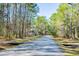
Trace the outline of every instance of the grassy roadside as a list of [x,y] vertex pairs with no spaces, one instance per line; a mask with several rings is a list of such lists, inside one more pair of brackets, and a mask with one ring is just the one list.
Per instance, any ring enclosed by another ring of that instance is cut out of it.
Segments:
[[59,44],[61,49],[62,49],[65,56],[75,56],[79,55],[79,40],[74,40],[76,39],[72,40],[72,39],[61,38],[58,37],[53,39]]
[[23,39],[16,39],[15,42],[20,43],[33,41],[37,40],[37,38],[41,37],[39,34],[38,36],[26,37]]

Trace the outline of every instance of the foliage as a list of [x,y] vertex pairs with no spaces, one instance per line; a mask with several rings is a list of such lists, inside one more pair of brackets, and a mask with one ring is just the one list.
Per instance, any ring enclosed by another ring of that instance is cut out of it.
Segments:
[[78,16],[79,12],[78,14],[79,7],[78,9],[79,4],[75,4],[63,3],[65,4],[60,4],[58,8],[56,13],[52,14],[50,18],[50,22],[53,28],[54,27],[53,31],[54,30],[56,30],[57,35],[62,36],[64,37],[73,39],[76,38],[78,39],[79,34],[77,33],[79,32],[78,29],[79,28],[78,23]]
[[[36,5],[38,4],[30,3],[23,3],[25,4],[19,3],[10,3],[12,4],[8,3],[4,3],[6,4],[2,3],[1,5],[0,3],[0,36],[3,36],[9,38],[7,39],[12,39],[12,37],[18,38],[16,37],[21,38],[22,38],[30,34],[29,33],[29,32],[30,31],[32,30],[30,30],[29,29],[31,29],[31,21],[35,16],[33,15],[36,15],[39,10],[38,6]],[[29,30],[28,32],[25,30]]]

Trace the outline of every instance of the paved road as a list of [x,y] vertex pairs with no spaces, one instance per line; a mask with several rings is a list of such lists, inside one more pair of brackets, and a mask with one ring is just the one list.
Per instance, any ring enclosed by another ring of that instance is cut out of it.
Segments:
[[61,51],[60,47],[58,46],[54,40],[52,40],[51,36],[48,35],[44,36],[40,38],[37,39],[40,39],[32,42],[25,42],[25,43],[15,47],[16,48],[12,48],[2,51],[1,53],[0,51],[0,56],[22,56],[20,55],[25,56],[29,55],[34,56],[57,56],[64,55]]

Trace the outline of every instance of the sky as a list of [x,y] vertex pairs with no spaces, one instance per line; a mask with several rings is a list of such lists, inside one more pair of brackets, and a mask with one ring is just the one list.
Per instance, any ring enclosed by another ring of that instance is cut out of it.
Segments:
[[38,4],[39,8],[39,11],[38,15],[41,16],[46,16],[47,20],[51,15],[51,14],[55,13],[57,8],[58,8],[59,4],[60,3],[40,3]]

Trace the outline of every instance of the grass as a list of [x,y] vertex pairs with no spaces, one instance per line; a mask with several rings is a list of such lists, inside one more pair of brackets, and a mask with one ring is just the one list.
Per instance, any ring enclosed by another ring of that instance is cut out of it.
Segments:
[[69,39],[58,37],[53,39],[60,45],[60,46],[63,51],[64,55],[67,56],[78,56],[79,54],[79,40],[73,39],[74,40],[70,39]]
[[28,42],[33,41],[38,39],[36,38],[42,37],[38,35],[38,36],[26,37],[23,39],[16,39],[15,42],[20,43],[24,42]]

